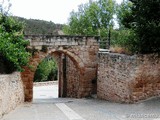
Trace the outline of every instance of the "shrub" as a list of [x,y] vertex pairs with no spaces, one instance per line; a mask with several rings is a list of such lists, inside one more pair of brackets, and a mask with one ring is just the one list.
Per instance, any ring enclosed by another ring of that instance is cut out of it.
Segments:
[[43,60],[42,61],[38,66],[36,71],[35,74],[34,78],[34,82],[40,82],[47,81],[51,81],[57,78],[57,66],[54,60],[55,59],[48,57],[50,58],[46,58]]
[[23,23],[19,22],[11,17],[6,15],[2,13],[0,13],[0,52],[3,57],[8,61],[8,64],[10,64],[11,68],[14,68],[14,70],[22,71],[22,66],[24,66],[28,64],[30,54],[26,51],[26,46],[28,45],[28,41],[25,41],[23,35]]

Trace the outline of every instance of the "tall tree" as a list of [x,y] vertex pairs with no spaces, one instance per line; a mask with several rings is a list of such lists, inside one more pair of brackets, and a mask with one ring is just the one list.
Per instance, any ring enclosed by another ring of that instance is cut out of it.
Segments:
[[113,20],[113,16],[115,12],[115,1],[113,0],[101,0],[92,2],[89,3],[80,5],[78,11],[79,12],[76,12],[72,11],[71,14],[68,25],[63,28],[65,29],[63,29],[66,34],[85,35],[96,35],[107,36],[106,32],[108,32],[109,27],[111,27],[113,23],[112,20]]
[[128,0],[123,0],[123,2],[119,5],[117,5],[117,8],[116,13],[119,26],[120,29],[124,29],[125,27],[130,28],[131,28],[132,24],[131,26],[131,23],[133,19],[132,15],[131,17],[132,11],[131,6],[132,8],[133,3]]
[[[132,25],[131,27],[135,32],[137,36],[137,40],[133,43],[135,47],[136,50],[140,53],[145,53],[160,52],[160,15],[159,17],[160,11],[160,1],[158,0],[129,0],[132,2],[131,13],[130,15],[125,16],[124,20],[125,19],[128,20],[130,25]],[[126,27],[128,27],[127,25]]]

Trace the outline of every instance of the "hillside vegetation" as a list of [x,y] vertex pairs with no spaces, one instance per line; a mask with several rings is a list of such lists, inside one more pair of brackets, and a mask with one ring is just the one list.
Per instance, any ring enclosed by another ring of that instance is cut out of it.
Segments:
[[63,26],[62,24],[56,24],[51,21],[47,21],[34,19],[28,19],[20,17],[13,17],[24,23],[25,24],[24,31],[25,34],[35,34],[33,35],[42,34],[52,34],[57,35],[59,30],[60,31],[61,31]]

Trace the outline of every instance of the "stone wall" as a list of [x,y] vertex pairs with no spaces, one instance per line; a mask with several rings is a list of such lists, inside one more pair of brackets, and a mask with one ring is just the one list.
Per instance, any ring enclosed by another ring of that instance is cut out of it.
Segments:
[[[76,96],[79,98],[82,97],[90,96],[91,94],[95,94],[97,91],[96,87],[97,83],[96,84],[97,74],[97,66],[98,46],[94,45],[93,46],[92,41],[87,43],[90,44],[87,46],[77,46],[75,47],[73,46],[68,49],[71,53],[74,53],[74,58],[78,57],[80,59],[73,60],[68,57],[67,62],[67,80],[70,80],[68,81],[76,85],[73,85],[71,86],[73,87],[74,86],[77,88],[78,93]],[[72,97],[76,95],[71,95],[70,93],[74,93],[75,94],[73,91],[76,91],[74,87],[74,90],[72,91],[71,89],[68,95],[70,94]],[[70,84],[67,83],[68,87],[72,88],[70,85]],[[81,65],[83,66],[80,68],[79,66]],[[79,64],[80,65],[78,66],[77,64]],[[91,43],[92,45],[90,45]]]
[[[59,67],[59,97],[65,97],[80,98],[88,96],[97,92],[96,85],[97,66],[95,63],[94,66],[92,67],[85,67],[81,69],[77,64],[81,63],[82,62],[72,60],[67,54],[60,54],[58,65]],[[98,61],[93,61],[96,63]],[[90,65],[91,62],[87,64]],[[93,82],[94,79],[94,84]]]
[[24,102],[24,97],[23,84],[21,80],[20,73],[18,72],[13,73],[8,75],[0,75],[0,117],[3,117],[1,116],[16,108],[16,106],[23,102]]
[[121,54],[111,53],[99,53],[98,77],[98,84],[97,94],[98,98],[104,99],[106,100],[118,102],[133,103],[142,100],[144,100],[151,97],[160,96],[160,57],[157,56],[159,55],[138,55],[130,56]]
[[24,101],[31,102],[33,97],[33,81],[35,72],[37,68],[37,67],[41,61],[42,60],[48,55],[42,52],[36,52],[32,57],[31,59],[30,57],[30,63],[29,61],[30,68],[29,66],[25,66],[24,69],[23,73],[22,71],[21,74],[21,78],[23,82],[24,90],[24,94],[25,98],[24,96]]
[[79,97],[79,93],[80,83],[81,77],[80,79],[81,75],[80,72],[76,67],[74,62],[69,59],[71,58],[67,57],[66,66],[66,76],[67,82],[66,87],[67,85],[67,95],[68,97],[72,97],[76,98]]

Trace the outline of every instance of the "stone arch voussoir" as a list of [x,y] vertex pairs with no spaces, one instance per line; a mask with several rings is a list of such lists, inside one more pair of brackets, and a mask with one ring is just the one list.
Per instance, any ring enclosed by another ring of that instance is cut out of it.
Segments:
[[85,66],[81,58],[77,55],[76,55],[73,53],[67,50],[59,49],[53,49],[49,51],[48,54],[52,54],[51,55],[55,53],[62,53],[66,55],[74,62],[76,67],[77,67],[81,74],[84,74],[85,72]]

